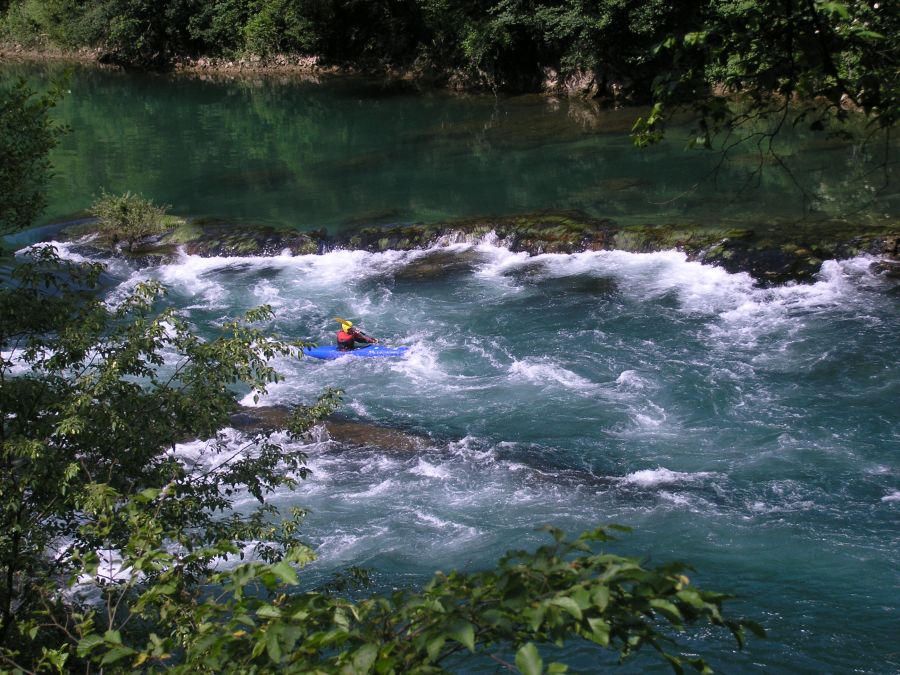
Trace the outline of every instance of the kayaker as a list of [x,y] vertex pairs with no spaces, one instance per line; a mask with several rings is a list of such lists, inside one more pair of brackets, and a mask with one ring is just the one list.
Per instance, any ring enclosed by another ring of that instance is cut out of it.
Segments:
[[348,320],[335,318],[341,324],[341,328],[337,333],[337,341],[339,350],[344,351],[351,350],[355,348],[356,343],[375,344],[378,340],[367,335],[354,326],[352,322]]

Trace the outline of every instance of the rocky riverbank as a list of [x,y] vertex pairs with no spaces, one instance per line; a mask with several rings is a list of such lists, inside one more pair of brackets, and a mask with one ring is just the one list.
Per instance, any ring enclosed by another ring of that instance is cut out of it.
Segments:
[[[281,77],[308,80],[331,75],[360,75],[383,78],[388,81],[463,91],[481,91],[490,89],[482,79],[458,69],[369,63],[330,63],[316,55],[281,53],[269,55],[246,54],[232,58],[205,56],[182,56],[171,61],[166,70],[206,79],[232,79],[246,77]],[[522,90],[541,92],[546,95],[620,102],[626,102],[622,94],[625,88],[623,82],[605,77],[588,69],[581,69],[571,73],[562,73],[556,68],[546,67],[541,70],[540,83]],[[37,61],[67,61],[109,67],[116,67],[102,48],[65,49],[53,46],[30,46],[14,43],[0,43],[0,60]]]
[[[835,221],[798,224],[786,228],[762,225],[754,228],[707,227],[684,224],[657,224],[625,225],[576,211],[551,211],[500,217],[488,217],[442,222],[378,226],[364,225],[331,233],[322,230],[308,232],[203,219],[181,220],[165,233],[146,237],[127,249],[107,234],[99,233],[91,220],[61,230],[60,237],[73,241],[88,252],[129,257],[141,264],[158,264],[178,254],[179,250],[202,257],[231,256],[271,256],[288,252],[293,255],[319,254],[338,249],[380,251],[425,249],[462,241],[474,241],[492,238],[516,252],[536,254],[608,250],[647,252],[676,249],[703,263],[721,266],[731,272],[747,272],[763,285],[812,280],[824,260],[848,258],[865,253],[880,256],[874,271],[900,277],[900,224],[863,229],[845,222]],[[415,276],[440,276],[461,263],[452,256],[427,256]]]

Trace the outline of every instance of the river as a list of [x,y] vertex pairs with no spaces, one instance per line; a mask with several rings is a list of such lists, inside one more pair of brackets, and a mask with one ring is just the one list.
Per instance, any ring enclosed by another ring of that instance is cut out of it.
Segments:
[[[312,476],[295,492],[277,495],[276,503],[310,508],[306,530],[320,557],[312,576],[357,564],[371,569],[378,589],[419,582],[437,568],[481,569],[509,549],[536,545],[543,538],[534,528],[550,522],[572,533],[611,521],[636,528],[616,548],[656,563],[679,558],[693,564],[697,583],[736,594],[730,612],[758,620],[770,633],[740,652],[724,635],[703,630],[684,640],[722,672],[899,672],[897,651],[900,553],[898,452],[900,285],[870,273],[868,257],[826,262],[814,283],[761,288],[748,276],[692,262],[676,251],[639,254],[612,251],[528,257],[487,238],[452,245],[458,263],[433,277],[414,273],[425,252],[332,252],[325,255],[228,258],[182,257],[168,264],[141,269],[119,260],[109,266],[109,297],[120,297],[140,279],[157,278],[170,288],[169,300],[204,334],[212,334],[228,317],[265,302],[277,312],[269,328],[286,338],[331,342],[337,316],[350,317],[385,342],[411,347],[408,358],[280,361],[285,378],[259,405],[306,403],[328,385],[346,390],[342,414],[353,420],[397,429],[421,439],[414,448],[348,447],[324,439],[308,446]],[[683,149],[683,136],[641,154],[624,134],[634,111],[596,113],[569,101],[447,94],[351,80],[317,83],[262,81],[220,82],[76,69],[58,115],[74,128],[53,157],[57,172],[46,220],[62,219],[87,207],[98,190],[142,192],[186,215],[337,230],[362,222],[407,222],[567,207],[626,222],[790,223],[805,216],[879,222],[898,218],[897,198],[876,189],[878,151],[798,135],[784,141],[797,183],[767,165],[757,181],[758,157],[748,151],[716,170],[717,156]],[[668,671],[649,656],[627,662],[619,672]],[[600,666],[581,646],[569,653],[585,672]],[[8,67],[38,80],[44,71]]]

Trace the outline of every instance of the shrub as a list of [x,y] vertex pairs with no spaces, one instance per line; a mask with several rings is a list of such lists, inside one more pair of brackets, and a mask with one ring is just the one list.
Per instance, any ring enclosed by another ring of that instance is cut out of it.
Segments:
[[130,251],[137,241],[148,236],[165,232],[170,226],[166,221],[167,206],[157,205],[141,196],[129,192],[119,195],[112,195],[105,193],[91,206],[91,213],[98,218],[101,230],[116,242],[125,242]]

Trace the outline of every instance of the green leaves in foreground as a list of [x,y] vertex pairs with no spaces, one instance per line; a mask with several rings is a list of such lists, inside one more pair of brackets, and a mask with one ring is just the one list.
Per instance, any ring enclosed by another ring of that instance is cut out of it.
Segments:
[[[129,647],[128,664],[162,667],[177,673],[212,672],[253,672],[430,673],[466,670],[466,664],[496,662],[528,674],[568,672],[565,663],[544,664],[539,645],[563,646],[573,641],[593,642],[598,648],[615,650],[624,658],[649,645],[679,673],[687,666],[703,673],[713,672],[703,660],[679,655],[670,634],[698,623],[724,627],[742,646],[745,628],[762,635],[755,623],[725,619],[720,611],[726,596],[692,587],[680,563],[645,569],[636,559],[595,550],[610,539],[609,527],[588,532],[570,541],[556,529],[547,528],[555,541],[532,552],[518,551],[506,555],[495,569],[472,574],[438,573],[421,591],[401,590],[387,596],[374,596],[357,602],[320,592],[301,592],[295,571],[312,559],[309,550],[297,549],[275,564],[248,562],[209,578],[211,592],[189,598],[148,588],[136,603],[142,619],[157,629],[143,645]],[[124,658],[123,646],[98,632],[84,636],[78,651],[96,663]]]

